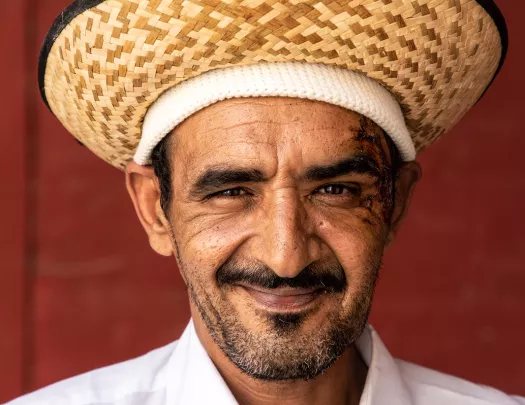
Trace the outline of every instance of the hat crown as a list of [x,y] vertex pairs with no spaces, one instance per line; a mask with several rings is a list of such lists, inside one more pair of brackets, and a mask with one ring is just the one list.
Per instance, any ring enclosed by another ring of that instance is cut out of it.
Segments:
[[505,43],[495,22],[489,0],[458,0],[454,1],[402,0],[395,1],[375,0],[138,0],[76,1],[50,31],[42,52],[41,86],[52,111],[72,134],[99,156],[116,167],[123,168],[132,157],[141,137],[143,119],[149,107],[162,93],[183,81],[214,69],[232,66],[280,62],[320,63],[362,73],[377,81],[391,92],[402,107],[406,123],[417,151],[422,150],[451,128],[476,102],[490,83],[503,59]]

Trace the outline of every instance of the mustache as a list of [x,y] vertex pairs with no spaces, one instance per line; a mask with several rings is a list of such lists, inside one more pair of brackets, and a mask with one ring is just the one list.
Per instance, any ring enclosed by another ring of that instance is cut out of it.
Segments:
[[295,278],[284,278],[277,275],[271,268],[260,262],[245,264],[231,258],[218,268],[216,272],[216,279],[219,286],[230,285],[238,283],[246,284],[265,289],[277,289],[283,287],[307,289],[316,288],[327,290],[329,292],[341,292],[345,290],[347,286],[346,276],[343,267],[338,263],[328,265],[319,262],[315,262],[307,266]]

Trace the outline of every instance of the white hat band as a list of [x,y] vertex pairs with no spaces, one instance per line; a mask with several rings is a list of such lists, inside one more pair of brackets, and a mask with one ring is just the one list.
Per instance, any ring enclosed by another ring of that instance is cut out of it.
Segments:
[[141,139],[134,157],[136,163],[142,165],[150,164],[152,152],[156,145],[180,123],[196,112],[218,101],[231,98],[277,96],[301,98],[325,102],[346,108],[369,118],[382,128],[390,137],[397,147],[404,161],[414,160],[416,155],[415,148],[405,123],[404,116],[398,103],[388,90],[372,79],[362,74],[348,70],[321,64],[294,62],[277,62],[220,68],[209,71],[187,80],[168,90],[151,105],[144,119]]

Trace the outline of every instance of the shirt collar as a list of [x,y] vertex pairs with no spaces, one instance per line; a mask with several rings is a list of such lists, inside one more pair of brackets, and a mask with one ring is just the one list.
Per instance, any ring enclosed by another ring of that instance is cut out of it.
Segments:
[[199,340],[191,319],[178,342],[168,366],[167,377],[168,382],[166,404],[181,405],[209,404],[220,405],[235,405],[237,402]]
[[[216,405],[237,405],[236,400],[208,355],[198,338],[192,321],[190,321],[180,339],[168,365],[168,371],[167,404],[188,405],[212,403]],[[367,325],[360,338],[356,341],[356,345],[363,359],[369,368],[363,393],[361,398],[360,405],[412,405],[412,399],[395,362],[372,326]]]
[[368,373],[361,399],[359,405],[412,405],[412,399],[409,391],[401,375],[397,365],[380,338],[378,334],[371,325],[367,325],[359,339],[356,342],[356,346],[362,357],[368,367]]

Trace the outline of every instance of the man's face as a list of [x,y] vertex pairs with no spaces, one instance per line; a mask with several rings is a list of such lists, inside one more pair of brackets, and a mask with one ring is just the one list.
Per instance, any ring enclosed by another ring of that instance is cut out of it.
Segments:
[[231,361],[245,372],[257,378],[274,380],[314,378],[333,363],[360,334],[367,320],[378,270],[395,213],[390,153],[382,131],[373,123],[353,112],[326,103],[290,98],[252,98],[222,101],[194,114],[175,129],[170,143],[173,193],[168,216],[172,247],[189,292],[193,318],[197,324],[203,322],[213,339]]

